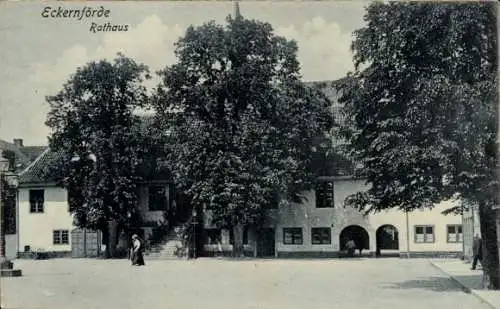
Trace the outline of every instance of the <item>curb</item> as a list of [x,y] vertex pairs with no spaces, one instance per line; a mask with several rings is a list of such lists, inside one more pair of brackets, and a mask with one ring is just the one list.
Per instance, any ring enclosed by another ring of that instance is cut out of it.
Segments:
[[477,291],[470,288],[463,284],[452,275],[445,271],[440,267],[430,260],[429,262],[432,266],[451,279],[455,284],[461,288],[464,293],[471,294],[483,303],[489,306],[490,308],[495,309],[499,309],[499,308],[483,298]]

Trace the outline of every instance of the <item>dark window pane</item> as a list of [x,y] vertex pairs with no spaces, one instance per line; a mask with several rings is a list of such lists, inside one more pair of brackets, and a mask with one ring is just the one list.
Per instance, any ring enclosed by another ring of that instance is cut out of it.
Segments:
[[53,244],[57,244],[61,243],[59,241],[59,231],[53,231]]
[[333,182],[320,182],[316,184],[316,207],[319,208],[327,208],[334,207],[334,186]]
[[42,189],[35,189],[29,191],[30,207],[30,212],[33,213],[42,213],[43,211],[44,197],[44,190]]
[[312,239],[312,243],[315,244],[330,244],[331,242],[331,232],[330,228],[313,228],[311,229]]
[[62,235],[61,240],[63,244],[69,244],[69,234],[67,230],[63,230],[65,231],[62,231]]
[[324,228],[322,231],[322,235],[323,243],[326,244],[330,244],[331,242],[331,233],[330,228]]
[[302,234],[302,228],[283,228],[283,240],[284,244],[301,244],[303,243]]

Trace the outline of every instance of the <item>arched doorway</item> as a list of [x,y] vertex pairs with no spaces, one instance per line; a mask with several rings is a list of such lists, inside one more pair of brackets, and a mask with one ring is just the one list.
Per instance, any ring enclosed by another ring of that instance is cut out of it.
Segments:
[[398,230],[394,225],[386,224],[379,227],[376,232],[376,255],[380,257],[383,253],[382,250],[387,250],[386,253],[393,252],[399,250],[399,243]]
[[359,252],[361,256],[362,250],[369,250],[369,235],[367,231],[363,227],[356,225],[351,225],[344,228],[341,232],[339,237],[340,243],[340,250],[345,252],[346,248],[346,244],[349,239],[354,241]]

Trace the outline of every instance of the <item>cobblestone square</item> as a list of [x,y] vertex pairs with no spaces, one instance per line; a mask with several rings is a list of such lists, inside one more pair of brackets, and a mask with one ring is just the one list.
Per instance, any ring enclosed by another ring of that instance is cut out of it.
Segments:
[[15,261],[16,267],[23,269],[23,278],[1,278],[2,308],[14,309],[115,308],[199,308],[213,309],[230,308],[298,308],[337,309],[378,308],[475,309],[490,308],[472,295],[464,293],[458,286],[425,259],[387,259],[279,260],[244,260],[200,259],[195,261],[177,260],[164,260],[146,261],[146,267],[132,267],[127,260],[59,259],[41,261],[23,260]]

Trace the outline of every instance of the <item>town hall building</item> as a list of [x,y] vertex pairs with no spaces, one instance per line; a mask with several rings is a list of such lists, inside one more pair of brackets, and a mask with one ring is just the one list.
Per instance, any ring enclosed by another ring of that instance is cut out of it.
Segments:
[[[330,176],[319,176],[315,189],[304,193],[306,198],[303,203],[283,205],[269,211],[264,227],[257,231],[250,228],[244,230],[244,246],[246,255],[257,257],[318,257],[333,258],[345,255],[345,244],[348,239],[354,240],[358,248],[357,253],[366,256],[389,256],[412,257],[435,256],[462,256],[463,250],[462,216],[452,214],[443,216],[442,211],[453,206],[458,201],[445,201],[437,205],[433,209],[417,210],[407,213],[393,209],[365,216],[355,209],[344,207],[344,201],[347,196],[367,189],[365,180],[352,177],[349,168],[337,168],[337,172]],[[103,251],[101,233],[75,228],[69,207],[67,191],[42,174],[56,154],[47,148],[40,156],[20,173],[17,206],[18,237],[17,248],[20,257],[28,257],[37,252],[44,252],[49,256],[61,256],[88,257],[100,255]],[[138,192],[139,200],[137,206],[144,224],[136,229],[146,240],[149,258],[173,258],[186,255],[185,241],[192,232],[190,211],[168,178],[158,178],[140,183]],[[203,252],[208,256],[229,255],[232,250],[233,236],[231,231],[217,228],[210,223],[210,215],[207,211],[203,221]],[[336,93],[329,82],[316,83],[332,99],[332,111],[338,111],[340,107],[336,100]],[[128,235],[118,235],[120,246],[126,248]],[[167,216],[173,209],[177,213],[176,222]]]

